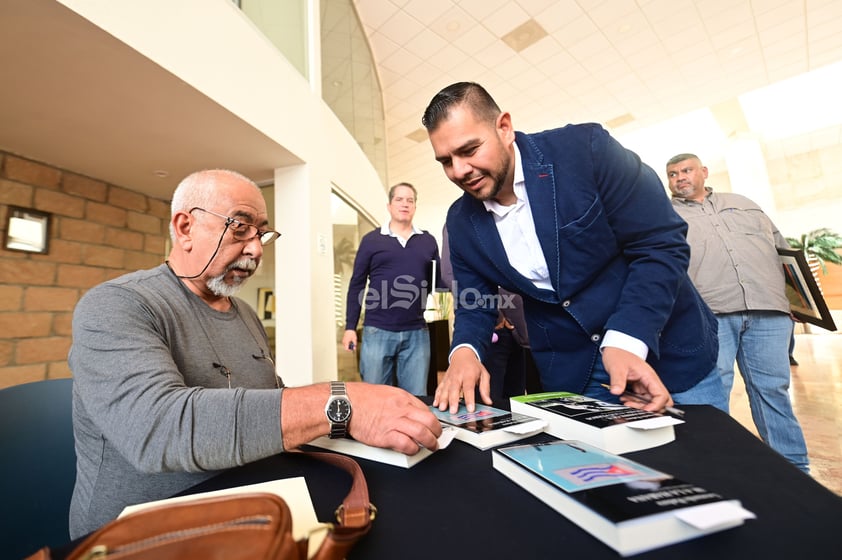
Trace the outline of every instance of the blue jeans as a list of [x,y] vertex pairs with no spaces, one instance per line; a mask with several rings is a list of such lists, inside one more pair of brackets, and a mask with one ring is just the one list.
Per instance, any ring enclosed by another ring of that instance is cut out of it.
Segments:
[[744,380],[753,420],[760,436],[766,443],[803,471],[809,473],[809,462],[803,433],[792,408],[788,392],[791,374],[788,355],[793,326],[790,316],[781,312],[748,311],[717,315],[719,334],[719,352],[718,367],[726,390],[729,395],[733,385],[735,360]]
[[[723,386],[717,366],[711,371],[694,386],[684,392],[670,393],[675,405],[698,404],[708,404],[728,413],[728,398]],[[601,386],[602,383],[610,384],[610,379],[600,360],[595,366],[585,390],[585,395],[594,398],[608,402],[619,403],[619,398],[611,394],[608,390]]]
[[430,358],[429,332],[426,328],[406,331],[390,331],[364,325],[360,349],[360,371],[363,381],[370,383],[385,384],[392,384],[396,372],[398,386],[413,395],[426,395],[427,381]]

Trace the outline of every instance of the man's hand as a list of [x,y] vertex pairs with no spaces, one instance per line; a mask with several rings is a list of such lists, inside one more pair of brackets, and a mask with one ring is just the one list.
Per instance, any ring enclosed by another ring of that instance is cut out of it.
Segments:
[[403,390],[389,385],[362,383],[347,383],[346,387],[349,399],[352,404],[352,415],[349,425],[349,431],[354,439],[373,446],[393,449],[408,455],[412,455],[418,452],[421,446],[431,450],[437,449],[438,445],[437,439],[442,433],[441,424],[437,418],[422,401]]
[[355,330],[351,329],[347,329],[344,333],[342,341],[342,347],[349,351],[353,351],[357,345],[357,334]]
[[479,385],[480,396],[484,403],[491,405],[492,401],[490,395],[490,374],[477,358],[473,350],[467,347],[456,349],[452,354],[450,364],[442,380],[437,387],[433,404],[441,410],[445,410],[449,407],[450,413],[456,413],[460,403],[460,397],[464,398],[464,402],[468,411],[473,412],[475,408],[475,388]]
[[621,402],[628,406],[654,412],[662,412],[666,406],[673,406],[673,401],[668,391],[661,381],[657,374],[645,360],[627,351],[613,347],[604,347],[602,353],[603,364],[610,377],[610,393],[619,396],[626,390],[636,393],[652,401],[645,403],[631,397],[620,397]]
[[[440,422],[426,404],[402,389],[388,385],[348,382],[345,387],[352,406],[352,413],[348,427],[350,435],[355,439],[372,446],[388,448],[407,454],[415,454],[423,447],[434,450],[438,447],[437,439],[442,433]],[[284,449],[293,449],[329,433],[329,423],[323,410],[330,395],[329,383],[321,383],[299,387],[288,387],[283,390],[281,409],[281,427]]]
[[505,328],[509,330],[514,330],[514,325],[506,318],[504,317],[495,325],[494,330],[501,330],[499,329]]

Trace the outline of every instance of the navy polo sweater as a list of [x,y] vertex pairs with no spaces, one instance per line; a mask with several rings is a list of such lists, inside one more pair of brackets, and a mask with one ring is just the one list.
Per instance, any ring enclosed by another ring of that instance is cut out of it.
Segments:
[[426,324],[423,315],[427,297],[431,290],[432,261],[436,261],[436,270],[440,269],[438,247],[435,238],[426,231],[411,235],[404,248],[396,237],[384,235],[377,229],[365,235],[361,242],[355,259],[353,273],[348,289],[346,312],[346,329],[356,329],[363,307],[365,311],[364,325],[391,331],[403,331],[424,328]]

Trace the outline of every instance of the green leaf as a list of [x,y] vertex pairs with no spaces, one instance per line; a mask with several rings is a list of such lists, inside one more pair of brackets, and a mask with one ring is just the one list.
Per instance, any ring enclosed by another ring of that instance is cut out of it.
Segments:
[[842,247],[842,236],[834,232],[828,228],[820,228],[801,235],[800,239],[792,238],[786,238],[792,248],[800,250],[804,252],[805,256],[814,258],[820,263],[823,273],[827,273],[825,262],[830,262],[836,264],[842,264],[842,256],[835,250]]

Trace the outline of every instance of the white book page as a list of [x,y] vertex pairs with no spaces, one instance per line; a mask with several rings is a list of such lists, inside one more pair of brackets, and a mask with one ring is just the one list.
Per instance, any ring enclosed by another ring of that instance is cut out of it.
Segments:
[[[154,506],[192,501],[201,498],[257,492],[264,492],[278,495],[288,504],[292,517],[292,535],[297,541],[303,538],[320,525],[316,515],[305,479],[301,476],[265,482],[190,495],[171,498],[128,506],[122,511],[118,518]],[[311,536],[308,550],[310,557],[317,550],[325,536],[326,531],[314,531]]]
[[718,527],[723,526],[730,526],[743,520],[756,518],[755,514],[744,508],[738,503],[734,501],[727,501],[725,502],[716,502],[676,511],[675,515],[684,522],[698,529],[708,531],[714,530]]

